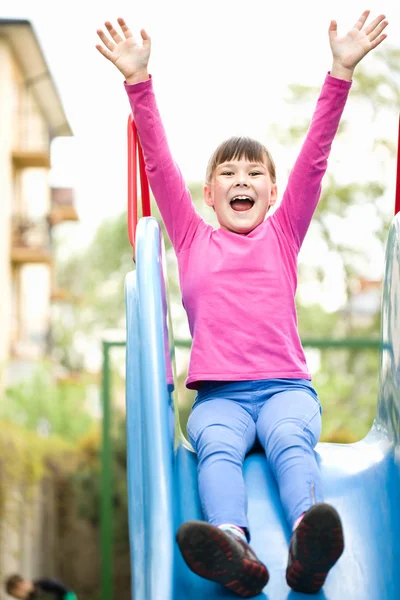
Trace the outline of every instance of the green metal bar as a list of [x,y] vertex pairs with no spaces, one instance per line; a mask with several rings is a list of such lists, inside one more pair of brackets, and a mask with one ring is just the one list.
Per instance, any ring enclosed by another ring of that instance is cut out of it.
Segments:
[[379,339],[357,338],[331,339],[320,339],[304,338],[301,342],[304,347],[325,348],[364,349],[379,349],[381,346],[381,342]]
[[[326,348],[331,348],[370,349],[381,348],[382,345],[379,339],[363,338],[344,338],[340,339],[324,338],[305,338],[301,340],[303,347]],[[191,340],[176,339],[174,344],[178,347],[183,347],[190,348],[192,344]],[[107,342],[108,347],[125,347],[126,344],[123,340],[118,342]]]
[[124,347],[126,346],[126,342],[124,341],[107,341],[102,343],[106,345],[110,348],[111,347]]
[[109,348],[117,343],[103,342],[102,395],[102,406],[103,410],[102,429],[101,468],[101,600],[112,600],[112,573],[113,569],[112,560],[113,549],[112,538],[112,484],[111,461],[111,410],[110,401],[111,397],[110,392],[111,385]]
[[[381,340],[356,338],[334,339],[317,339],[307,338],[302,340],[302,344],[304,347],[325,348],[331,348],[366,349],[370,348],[377,349],[381,347]],[[190,348],[192,344],[191,340],[184,340],[176,339],[174,344],[178,347]]]

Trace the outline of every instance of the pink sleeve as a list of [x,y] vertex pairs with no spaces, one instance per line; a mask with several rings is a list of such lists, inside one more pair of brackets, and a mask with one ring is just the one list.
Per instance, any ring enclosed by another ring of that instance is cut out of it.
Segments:
[[299,155],[290,174],[287,187],[283,196],[282,201],[272,218],[276,219],[284,233],[295,248],[299,250],[306,234],[320,197],[322,180],[327,168],[327,163],[332,143],[337,131],[342,113],[351,87],[351,82],[335,78],[327,74],[324,84],[321,91],[311,123]]
[[181,173],[171,155],[165,132],[157,106],[153,90],[152,79],[132,85],[124,84],[129,98],[134,120],[143,151],[149,183],[160,211],[170,239],[177,254],[190,246],[199,225],[203,221],[195,209],[189,191],[186,186]]

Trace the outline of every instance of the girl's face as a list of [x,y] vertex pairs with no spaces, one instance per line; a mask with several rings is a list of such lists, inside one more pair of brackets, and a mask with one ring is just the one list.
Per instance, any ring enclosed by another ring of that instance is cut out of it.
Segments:
[[214,208],[221,228],[239,234],[246,234],[250,232],[264,221],[268,210],[277,200],[277,185],[272,183],[266,163],[252,162],[244,159],[234,160],[217,165],[211,184],[204,187],[204,195],[206,204]]

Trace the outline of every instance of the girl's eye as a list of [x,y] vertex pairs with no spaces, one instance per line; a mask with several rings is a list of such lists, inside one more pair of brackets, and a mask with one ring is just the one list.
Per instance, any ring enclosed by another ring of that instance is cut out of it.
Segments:
[[224,171],[220,174],[225,175],[231,175],[234,173],[231,171]]
[[261,172],[255,171],[254,171],[249,174],[253,176],[256,175],[261,175]]

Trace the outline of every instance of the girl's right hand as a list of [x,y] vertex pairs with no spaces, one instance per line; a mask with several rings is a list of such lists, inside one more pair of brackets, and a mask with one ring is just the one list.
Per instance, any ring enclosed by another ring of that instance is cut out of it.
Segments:
[[144,29],[140,31],[143,43],[140,46],[135,40],[132,33],[122,18],[118,18],[117,20],[125,37],[121,37],[109,21],[105,21],[105,25],[112,39],[112,41],[100,28],[96,31],[104,45],[96,45],[97,50],[115,65],[124,76],[127,83],[135,83],[149,79],[147,68],[150,55],[151,45],[151,39]]

